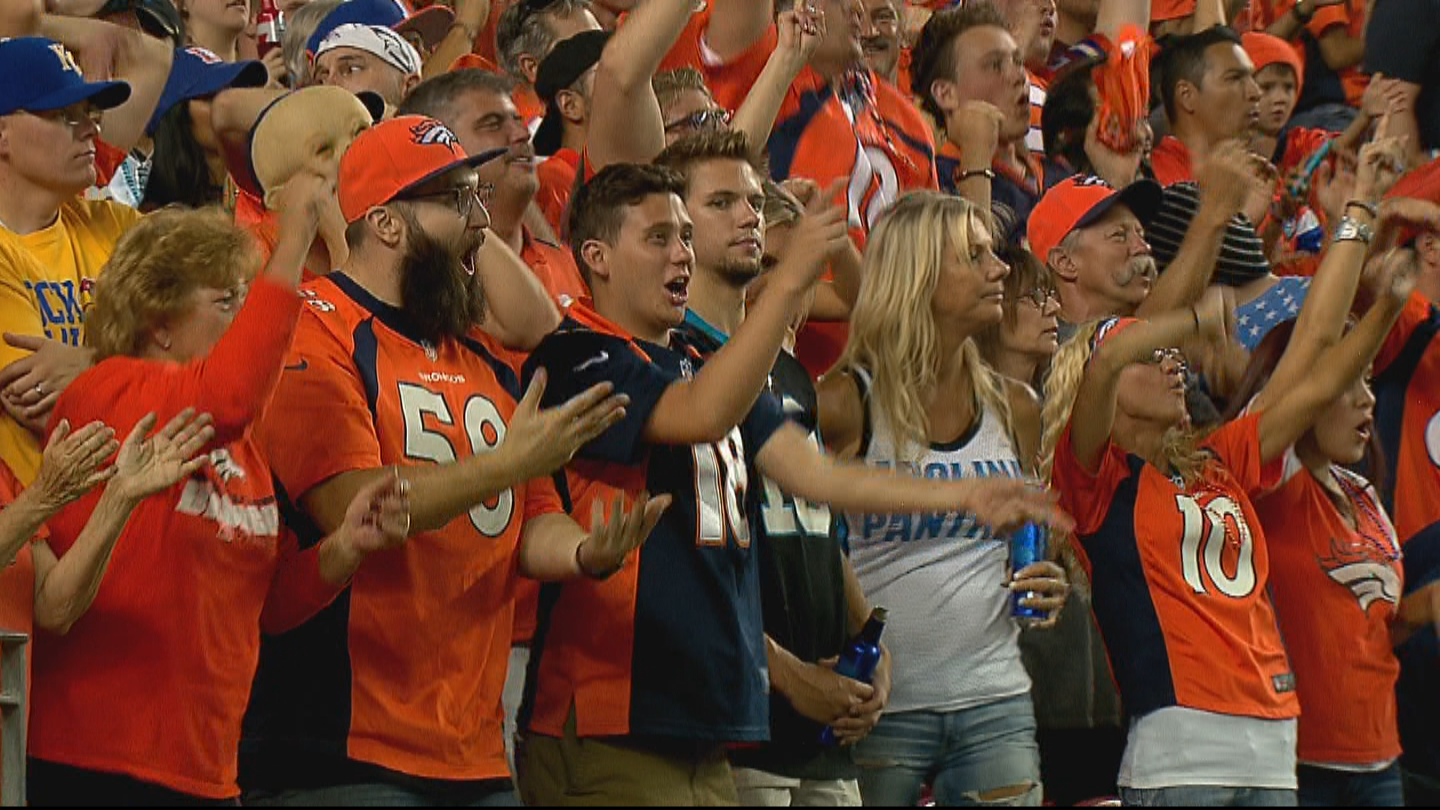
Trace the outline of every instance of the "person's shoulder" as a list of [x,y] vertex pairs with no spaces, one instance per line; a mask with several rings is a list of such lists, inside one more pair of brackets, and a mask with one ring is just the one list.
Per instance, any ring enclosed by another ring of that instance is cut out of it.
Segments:
[[347,343],[353,340],[353,334],[360,323],[368,318],[367,311],[348,296],[336,281],[328,276],[322,276],[300,285],[298,292],[302,304],[302,310],[297,327],[296,342],[300,341],[312,335],[327,334],[338,338]]
[[62,204],[60,214],[62,221],[70,228],[86,230],[99,237],[117,241],[128,230],[143,219],[143,214],[131,207],[112,200],[87,199],[76,197]]

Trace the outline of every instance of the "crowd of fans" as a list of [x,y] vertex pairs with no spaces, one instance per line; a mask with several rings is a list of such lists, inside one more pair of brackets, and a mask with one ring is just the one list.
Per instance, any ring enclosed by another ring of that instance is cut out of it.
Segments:
[[[1440,801],[1440,0],[165,0],[4,0],[0,24],[0,627],[29,634],[25,787],[33,805],[994,805],[1403,806]],[[847,678],[836,661],[879,606],[888,621],[874,678]],[[1010,536],[1040,530],[1050,559],[1014,567]]]

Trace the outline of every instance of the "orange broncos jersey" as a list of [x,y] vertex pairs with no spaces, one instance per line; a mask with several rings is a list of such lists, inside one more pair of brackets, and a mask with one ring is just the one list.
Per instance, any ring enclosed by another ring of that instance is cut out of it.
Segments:
[[1376,426],[1389,468],[1390,493],[1386,504],[1403,543],[1440,520],[1440,349],[1434,340],[1440,333],[1440,313],[1418,293],[1412,297],[1375,361]]
[[[343,595],[312,621],[287,634],[266,639],[247,728],[248,757],[242,764],[245,786],[272,789],[366,779],[356,769],[436,780],[482,780],[508,777],[503,741],[501,699],[511,643],[519,535],[525,519],[562,510],[552,484],[539,480],[505,492],[436,530],[414,534],[402,548],[376,555],[364,563]],[[291,505],[337,474],[392,465],[415,466],[450,463],[492,450],[503,441],[518,398],[518,379],[492,340],[480,333],[435,345],[409,336],[400,311],[376,299],[346,275],[334,273],[302,287],[306,303],[285,372],[258,436],[272,458],[280,496]],[[304,543],[316,534],[303,514],[291,513]]]
[[1401,755],[1395,689],[1400,669],[1389,634],[1405,585],[1399,545],[1392,526],[1367,480],[1335,466],[1332,475],[1349,501],[1358,526],[1354,529],[1342,518],[1328,494],[1292,452],[1287,454],[1284,484],[1255,503],[1269,542],[1272,591],[1281,629],[1296,672],[1301,708],[1298,754],[1302,763],[1368,765],[1392,760]]
[[1265,537],[1250,498],[1276,485],[1283,464],[1261,465],[1257,414],[1225,425],[1206,440],[1205,448],[1215,458],[1201,483],[1184,488],[1144,461],[1111,444],[1104,452],[1098,473],[1088,473],[1074,457],[1068,430],[1056,450],[1053,481],[1063,508],[1075,517],[1079,554],[1093,580],[1094,608],[1126,709],[1133,719],[1173,706],[1221,714],[1269,719],[1288,719],[1299,715],[1295,684],[1266,589],[1270,565]]

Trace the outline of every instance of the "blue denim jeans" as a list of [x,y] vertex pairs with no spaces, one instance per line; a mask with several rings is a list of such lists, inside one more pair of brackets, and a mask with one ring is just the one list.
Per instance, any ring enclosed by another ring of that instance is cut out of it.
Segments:
[[[855,747],[854,760],[860,771],[859,782],[865,806],[916,806],[925,783],[931,782],[936,803],[942,806],[1041,806],[1042,791],[1033,704],[1028,694],[964,710],[946,713],[919,711],[884,715],[872,733]],[[1011,788],[1020,788],[1018,795],[992,802],[981,797],[994,792],[1015,793]]]
[[1371,773],[1352,773],[1302,765],[1298,769],[1300,806],[1305,807],[1332,806],[1337,807],[1405,807],[1403,778],[1397,763],[1382,771]]
[[1298,807],[1298,797],[1295,791],[1198,786],[1140,790],[1121,788],[1123,806],[1164,808],[1173,807]]

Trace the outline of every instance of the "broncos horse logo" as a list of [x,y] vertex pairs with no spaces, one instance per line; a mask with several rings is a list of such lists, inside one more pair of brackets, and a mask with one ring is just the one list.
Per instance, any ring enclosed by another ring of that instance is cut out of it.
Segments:
[[1402,587],[1401,579],[1390,562],[1372,542],[1350,544],[1344,548],[1338,539],[1332,539],[1331,556],[1318,558],[1321,567],[1334,582],[1348,588],[1356,598],[1362,611],[1367,611],[1372,604],[1382,601],[1395,605],[1399,604]]
[[453,150],[460,149],[458,139],[450,129],[438,121],[427,119],[411,127],[410,131],[415,143],[421,145],[441,145]]

